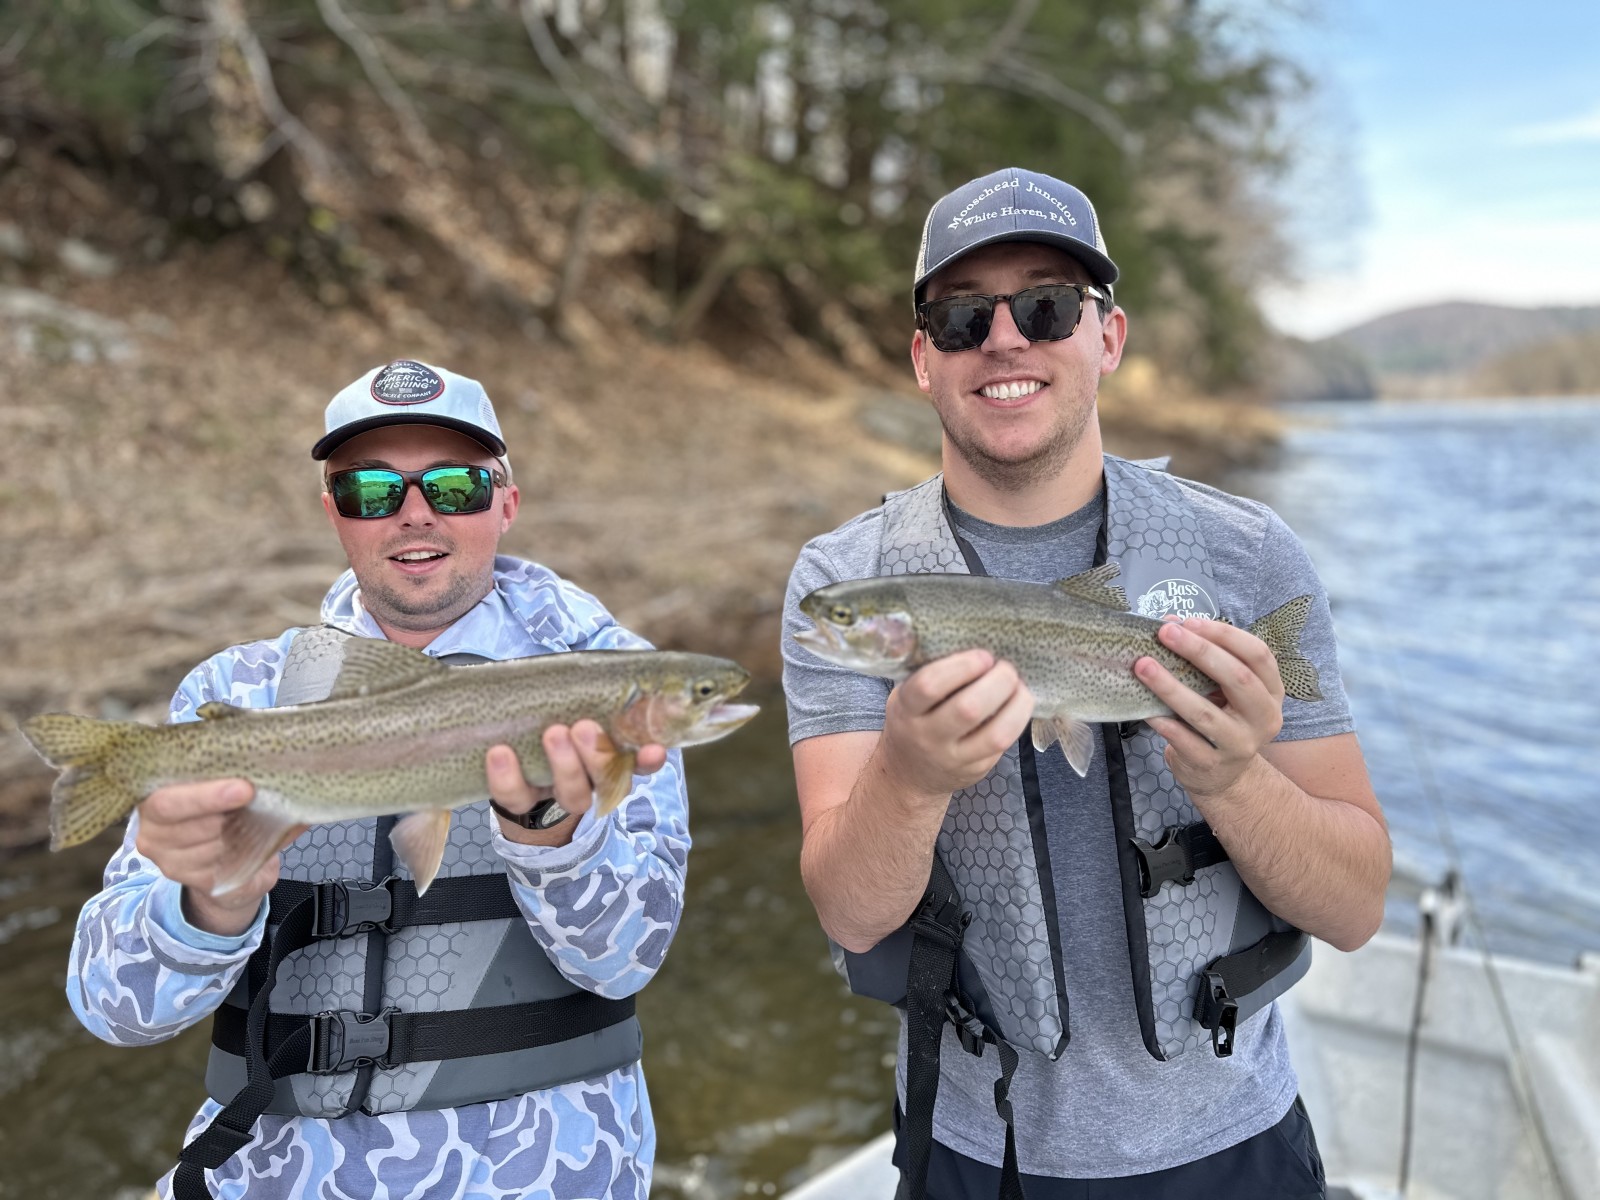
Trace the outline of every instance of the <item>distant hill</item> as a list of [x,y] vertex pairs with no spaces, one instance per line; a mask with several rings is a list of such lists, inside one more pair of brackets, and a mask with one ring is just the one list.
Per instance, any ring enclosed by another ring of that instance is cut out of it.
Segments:
[[1463,302],[1452,302],[1402,310],[1366,321],[1325,340],[1338,340],[1355,348],[1375,372],[1384,375],[1458,374],[1468,372],[1502,355],[1548,341],[1600,329],[1600,306],[1526,308]]
[[1600,305],[1526,308],[1465,302],[1451,302],[1406,309],[1377,317],[1318,341],[1281,338],[1267,360],[1267,384],[1276,396],[1286,399],[1361,399],[1377,397],[1452,397],[1600,393]]

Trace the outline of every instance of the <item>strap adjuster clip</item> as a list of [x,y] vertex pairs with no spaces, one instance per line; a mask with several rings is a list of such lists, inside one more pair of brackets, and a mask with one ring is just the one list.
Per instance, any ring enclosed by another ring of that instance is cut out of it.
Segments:
[[1219,972],[1207,971],[1202,974],[1200,995],[1197,1006],[1196,1018],[1201,1025],[1211,1031],[1213,1050],[1217,1057],[1231,1057],[1238,1018],[1238,1002],[1229,995],[1227,986]]
[[1136,837],[1130,840],[1139,857],[1138,866],[1141,897],[1148,899],[1156,895],[1164,884],[1175,881],[1185,886],[1193,882],[1195,875],[1189,847],[1186,840],[1179,841],[1179,828],[1170,827],[1164,830],[1159,841],[1153,844]]
[[326,880],[313,885],[313,935],[319,938],[338,937],[380,929],[387,933],[395,932],[389,924],[393,913],[393,895],[389,887],[396,878],[392,875],[374,883],[355,879]]
[[386,1059],[390,1046],[390,1018],[398,1009],[391,1006],[376,1014],[359,1013],[347,1010],[328,1010],[311,1017],[312,1044],[306,1069],[308,1073],[321,1075],[347,1072],[365,1066],[389,1067]]
[[945,1015],[954,1026],[964,1051],[976,1057],[982,1058],[984,1045],[994,1043],[997,1039],[959,995],[952,991],[945,994]]
[[952,895],[936,902],[932,895],[925,895],[907,922],[915,935],[927,937],[959,950],[961,946],[966,928],[972,923],[972,913],[961,908],[959,898]]

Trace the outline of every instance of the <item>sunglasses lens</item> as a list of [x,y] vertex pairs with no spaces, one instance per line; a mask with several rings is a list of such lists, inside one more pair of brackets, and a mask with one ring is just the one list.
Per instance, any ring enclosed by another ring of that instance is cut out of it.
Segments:
[[1061,340],[1069,336],[1075,329],[1081,306],[1081,295],[1076,288],[1065,285],[1050,285],[1026,290],[1015,295],[1011,301],[1012,314],[1020,331],[1031,341]]
[[343,516],[351,518],[376,518],[389,516],[398,510],[402,502],[405,488],[405,479],[396,472],[377,469],[360,469],[336,473],[330,480],[330,489],[337,511]]
[[486,468],[475,466],[450,466],[432,469],[421,474],[420,483],[425,498],[436,512],[450,515],[480,512],[490,506],[493,493],[491,473]]
[[981,345],[988,336],[995,308],[991,297],[975,295],[951,297],[935,301],[927,306],[926,313],[929,335],[935,346],[943,352],[953,352],[971,349]]

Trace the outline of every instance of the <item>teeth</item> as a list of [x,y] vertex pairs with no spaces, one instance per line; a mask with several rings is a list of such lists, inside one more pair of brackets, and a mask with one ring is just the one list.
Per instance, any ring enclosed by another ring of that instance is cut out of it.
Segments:
[[397,561],[408,562],[427,560],[442,556],[441,552],[427,551],[412,551],[393,556]]
[[1033,394],[1044,386],[1042,382],[1034,380],[986,385],[980,389],[981,395],[991,399],[1014,399]]

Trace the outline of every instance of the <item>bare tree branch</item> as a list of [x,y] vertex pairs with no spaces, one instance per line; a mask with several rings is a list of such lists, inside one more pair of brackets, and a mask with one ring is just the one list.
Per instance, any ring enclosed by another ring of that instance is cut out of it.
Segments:
[[[243,13],[240,0],[205,0],[205,10],[208,22],[219,35],[235,45],[246,63],[261,111],[284,142],[294,147],[313,176],[320,181],[328,179],[337,173],[333,158],[320,141],[284,104],[277,90],[268,56]],[[276,147],[269,140],[255,156],[255,162],[248,166],[252,170],[268,157]]]
[[983,67],[993,66],[1007,53],[1031,20],[1038,7],[1038,0],[1016,0],[1010,14],[978,58],[979,65]]
[[660,174],[671,172],[678,164],[666,161],[660,142],[624,125],[600,106],[556,45],[535,0],[519,0],[519,9],[525,29],[541,62],[573,108],[609,143],[636,167]]
[[379,45],[343,7],[338,0],[317,0],[318,9],[329,28],[355,53],[372,85],[399,121],[403,132],[414,151],[426,166],[435,167],[440,161],[440,153],[406,92],[398,85],[385,62]]

